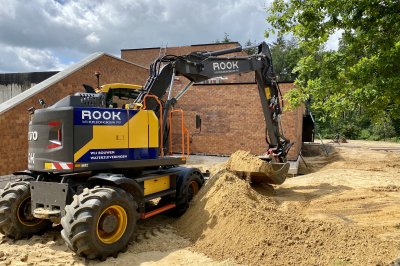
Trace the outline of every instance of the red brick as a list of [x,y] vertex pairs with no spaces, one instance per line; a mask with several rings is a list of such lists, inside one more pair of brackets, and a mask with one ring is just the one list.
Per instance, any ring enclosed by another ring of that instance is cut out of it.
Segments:
[[94,87],[98,86],[94,75],[95,71],[101,71],[101,83],[104,84],[117,82],[139,84],[144,84],[148,74],[148,70],[143,68],[107,55],[104,55],[97,59],[53,85],[3,113],[0,114],[0,175],[4,174],[8,174],[18,170],[25,170],[27,167],[27,148],[28,142],[27,138],[29,118],[27,109],[32,106],[39,109],[38,99],[43,98],[48,106],[66,96],[83,90],[82,84],[88,84]]
[[[195,85],[181,98],[176,107],[185,110],[185,124],[191,134],[191,139],[190,150],[194,153],[216,154],[221,155],[228,155],[239,149],[243,149],[248,150],[256,154],[261,154],[265,152],[267,147],[265,140],[265,124],[260,101],[256,84],[223,84],[219,85]],[[301,147],[301,139],[303,111],[301,107],[293,111],[285,111],[282,117],[283,128],[287,138],[291,140],[294,144],[288,156],[289,160],[296,160],[299,154]],[[181,152],[181,138],[180,127],[175,125],[180,125],[180,118],[174,116],[173,121],[174,125],[173,130],[173,144],[175,152]],[[202,129],[201,133],[197,133],[195,126],[195,117],[196,113],[200,115],[202,119]],[[293,87],[293,83],[286,83],[280,85],[283,94]],[[175,88],[175,93],[179,88]]]

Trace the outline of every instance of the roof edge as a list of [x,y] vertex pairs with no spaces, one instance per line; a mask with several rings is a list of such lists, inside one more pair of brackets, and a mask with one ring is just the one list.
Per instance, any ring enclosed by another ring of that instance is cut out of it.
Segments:
[[131,64],[144,69],[149,70],[149,67],[143,66],[133,62],[129,61],[125,59],[121,58],[118,57],[107,53],[102,53],[105,55],[110,57],[124,62],[127,63]]
[[108,55],[103,52],[98,52],[90,55],[85,58],[79,62],[70,66],[56,74],[38,84],[23,92],[0,104],[0,114],[4,113],[9,110],[33,96],[44,90],[63,79],[67,76],[79,70],[88,64],[99,58],[103,55]]
[[[235,41],[236,42],[232,42],[214,43],[196,44],[189,45],[173,46],[168,47],[168,46],[165,48],[174,48],[189,47],[206,46],[220,45],[231,44],[239,44],[240,46],[240,43]],[[144,47],[142,48],[132,48],[122,49],[120,50],[121,52],[124,51],[143,50],[159,49],[162,47]]]
[[61,71],[34,71],[32,72],[0,72],[0,75],[6,75],[21,74],[29,74],[44,73],[57,73]]

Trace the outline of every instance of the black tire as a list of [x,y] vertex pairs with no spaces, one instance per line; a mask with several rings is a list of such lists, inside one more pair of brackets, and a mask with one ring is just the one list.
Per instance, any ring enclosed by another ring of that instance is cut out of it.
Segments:
[[182,185],[183,186],[181,195],[174,198],[168,196],[161,198],[159,205],[161,206],[175,201],[176,207],[172,209],[165,214],[175,217],[179,217],[183,215],[189,207],[189,204],[200,189],[203,183],[200,175],[196,172],[192,172],[189,176],[186,177]]
[[1,191],[0,198],[0,232],[9,237],[16,239],[20,239],[24,237],[29,237],[35,234],[38,234],[43,232],[52,226],[52,222],[48,220],[40,219],[33,217],[31,210],[31,203],[30,196],[31,198],[29,182],[23,181],[19,181],[17,182],[11,182]]
[[116,257],[120,251],[125,251],[129,243],[133,236],[137,221],[139,217],[137,210],[138,205],[132,196],[123,190],[118,188],[110,187],[97,187],[92,189],[85,189],[83,193],[74,196],[73,202],[65,208],[66,213],[61,220],[61,224],[63,228],[61,234],[67,245],[70,249],[78,254],[91,259],[97,258],[103,260],[110,256]]

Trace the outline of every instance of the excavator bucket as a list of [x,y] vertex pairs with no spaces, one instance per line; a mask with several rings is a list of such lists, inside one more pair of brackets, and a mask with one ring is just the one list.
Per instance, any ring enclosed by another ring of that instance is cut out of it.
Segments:
[[289,163],[284,163],[268,162],[265,158],[256,156],[246,151],[240,150],[232,154],[227,164],[227,169],[236,173],[240,176],[247,179],[252,183],[261,183],[279,185],[283,183],[286,179],[288,171],[290,166]]

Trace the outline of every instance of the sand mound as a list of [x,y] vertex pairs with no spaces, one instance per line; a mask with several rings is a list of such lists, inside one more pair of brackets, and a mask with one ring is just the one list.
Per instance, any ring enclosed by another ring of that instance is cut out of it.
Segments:
[[239,150],[232,154],[229,160],[226,165],[227,169],[234,171],[258,172],[268,172],[272,170],[268,163],[267,163],[260,159],[256,156],[247,151]]
[[231,171],[240,173],[244,177],[251,176],[251,183],[261,183],[281,185],[285,181],[289,167],[289,165],[279,164],[275,163],[271,164],[261,159],[247,151],[239,150],[232,154],[229,160],[226,164],[226,169]]
[[330,155],[336,152],[336,151],[335,147],[329,144],[322,144],[324,145],[317,143],[305,143],[302,145],[302,149],[301,151],[303,156],[306,157],[325,156]]
[[186,214],[174,224],[180,233],[194,242],[192,249],[219,260],[234,258],[237,262],[252,265],[319,265],[348,263],[356,265],[387,264],[398,254],[394,243],[379,240],[371,228],[363,228],[346,224],[336,224],[327,222],[308,220],[302,214],[292,210],[282,211],[271,195],[270,188],[266,189],[261,187],[253,188],[245,181],[239,178],[233,173],[227,170],[222,170],[211,178],[195,198]]

